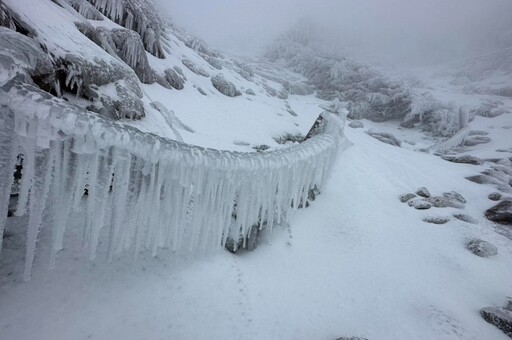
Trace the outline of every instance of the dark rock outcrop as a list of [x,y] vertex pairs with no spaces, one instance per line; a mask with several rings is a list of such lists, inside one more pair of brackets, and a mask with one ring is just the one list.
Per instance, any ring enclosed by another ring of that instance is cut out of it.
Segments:
[[417,195],[422,197],[427,198],[431,197],[431,195],[427,188],[423,187],[419,188],[418,188],[416,192]]
[[479,312],[484,320],[500,329],[508,336],[512,338],[512,303],[510,300],[507,306],[503,308],[489,307],[484,308]]
[[490,220],[497,223],[507,225],[512,225],[512,199],[507,199],[502,201],[495,206],[489,209],[485,212],[485,216]]

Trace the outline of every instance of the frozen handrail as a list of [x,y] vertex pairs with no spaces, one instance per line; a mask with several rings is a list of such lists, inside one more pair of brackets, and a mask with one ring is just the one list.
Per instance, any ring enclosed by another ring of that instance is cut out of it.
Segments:
[[[309,190],[315,187],[321,188],[331,172],[343,134],[343,120],[333,115],[326,113],[324,131],[301,144],[270,152],[248,153],[214,150],[173,141],[126,126],[85,111],[26,84],[14,83],[4,88],[0,100],[0,162],[2,166],[0,176],[0,236],[3,232],[16,157],[23,153],[23,173],[19,191],[17,215],[29,214],[24,278],[29,279],[36,249],[37,239],[44,215],[50,217],[52,227],[51,266],[55,265],[56,255],[64,247],[64,234],[68,218],[73,211],[85,210],[86,218],[84,225],[85,242],[89,247],[91,260],[95,257],[99,241],[106,245],[109,261],[114,254],[129,250],[136,256],[142,249],[149,249],[155,256],[158,248],[168,247],[177,252],[217,248],[225,244],[227,237],[246,236],[253,225],[272,227],[285,221],[291,211],[307,201]],[[88,189],[84,200],[84,188]]]

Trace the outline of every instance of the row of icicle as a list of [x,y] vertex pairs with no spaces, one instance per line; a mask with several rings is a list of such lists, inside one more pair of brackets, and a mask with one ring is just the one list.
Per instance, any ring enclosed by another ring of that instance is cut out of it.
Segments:
[[6,218],[17,155],[23,155],[23,167],[16,216],[28,215],[28,222],[24,279],[30,278],[41,227],[50,227],[52,236],[50,265],[54,266],[59,252],[65,247],[66,226],[77,213],[86,213],[83,225],[84,244],[89,248],[91,260],[95,258],[99,243],[105,245],[108,261],[116,254],[129,251],[135,256],[142,251],[149,251],[156,256],[158,248],[168,248],[177,253],[204,251],[222,248],[228,237],[242,237],[248,234],[254,225],[271,229],[276,225],[284,222],[294,210],[307,201],[309,190],[316,186],[321,188],[330,172],[343,136],[341,119],[333,116],[325,116],[327,123],[323,132],[299,145],[267,153],[240,153],[201,148],[146,134],[71,106],[65,102],[32,92],[29,99],[21,87],[14,86],[0,98],[0,213],[0,246]]

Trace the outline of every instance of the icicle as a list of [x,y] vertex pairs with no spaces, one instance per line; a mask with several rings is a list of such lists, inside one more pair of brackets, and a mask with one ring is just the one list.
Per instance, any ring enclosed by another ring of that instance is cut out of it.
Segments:
[[30,213],[27,232],[27,242],[25,260],[25,265],[23,279],[26,281],[30,279],[35,256],[38,236],[42,222],[45,205],[49,190],[52,172],[52,164],[56,150],[55,148],[49,149],[51,150],[45,149],[34,148],[33,152],[35,161],[35,167],[37,172],[41,176],[34,176],[31,188],[30,189]]
[[0,164],[3,164],[0,168],[0,253],[1,255],[3,237],[8,210],[9,201],[12,187],[14,180],[14,172],[16,160],[16,148],[14,130],[14,113],[6,108],[4,107],[0,107]]

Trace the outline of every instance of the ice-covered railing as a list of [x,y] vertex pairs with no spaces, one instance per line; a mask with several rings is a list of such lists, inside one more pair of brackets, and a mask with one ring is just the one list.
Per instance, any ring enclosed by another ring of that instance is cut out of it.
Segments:
[[343,120],[326,113],[324,131],[304,142],[285,149],[264,153],[245,153],[222,151],[192,146],[155,136],[84,111],[27,85],[18,84],[4,90],[0,97],[0,193],[0,236],[5,226],[9,196],[17,154],[23,154],[23,170],[19,193],[16,215],[28,215],[27,239],[24,278],[29,279],[36,250],[38,236],[44,216],[46,225],[51,226],[52,239],[50,265],[54,266],[58,252],[63,249],[67,224],[76,211],[85,211],[84,242],[89,249],[91,259],[95,258],[99,242],[107,247],[107,257],[110,261],[114,254],[131,251],[135,256],[144,249],[156,255],[158,248],[167,247],[178,253],[223,247],[228,237],[246,236],[254,225],[271,229],[276,225],[284,222],[291,212],[306,202],[310,188],[323,186],[332,168],[343,134]]

